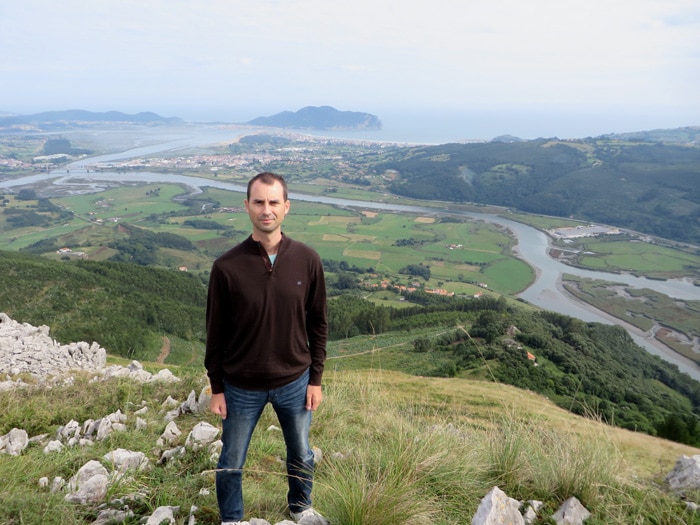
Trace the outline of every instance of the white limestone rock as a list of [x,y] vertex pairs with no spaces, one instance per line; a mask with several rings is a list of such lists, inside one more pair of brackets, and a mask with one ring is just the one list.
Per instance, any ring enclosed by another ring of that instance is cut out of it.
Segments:
[[168,445],[172,445],[178,438],[182,433],[175,422],[171,420],[166,426],[164,431],[159,438],[156,443],[160,447]]
[[180,507],[178,506],[174,507],[170,506],[162,506],[157,508],[151,516],[146,520],[146,525],[155,525],[176,524],[175,515],[179,511]]
[[700,455],[691,456],[682,455],[677,462],[673,469],[666,477],[666,481],[671,489],[675,491],[682,491],[688,489],[700,489]]
[[552,518],[558,525],[582,525],[585,520],[589,518],[591,514],[581,503],[576,497],[569,497],[553,515]]
[[10,432],[0,437],[0,452],[8,454],[12,456],[19,456],[27,447],[29,443],[29,438],[27,432],[22,429],[13,428]]
[[149,466],[149,460],[143,452],[137,451],[131,451],[119,448],[109,452],[103,456],[103,459],[110,462],[116,470],[122,473],[128,470],[146,470]]
[[206,422],[199,422],[192,430],[189,434],[186,440],[185,447],[189,449],[198,450],[211,444],[216,440],[220,432],[220,429]]
[[471,524],[474,525],[497,525],[507,523],[513,525],[524,525],[524,520],[519,510],[520,506],[520,502],[507,496],[504,492],[497,487],[493,487],[481,501],[473,518]]
[[92,460],[83,465],[79,470],[69,481],[67,487],[70,492],[65,496],[65,501],[84,505],[103,502],[106,496],[109,480],[108,472],[104,466],[98,461]]

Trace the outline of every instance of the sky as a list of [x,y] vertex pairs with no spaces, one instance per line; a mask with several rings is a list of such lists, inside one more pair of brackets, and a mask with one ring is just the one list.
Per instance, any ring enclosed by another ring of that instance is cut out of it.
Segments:
[[135,113],[146,111],[193,120],[242,121],[309,106],[329,105],[341,110],[373,113],[385,122],[394,115],[435,115],[435,122],[464,119],[483,122],[500,122],[501,132],[518,131],[524,122],[531,136],[553,136],[565,128],[607,132],[700,125],[700,0],[419,0],[411,2],[387,0],[73,0],[0,0],[0,112],[25,114],[66,109]]

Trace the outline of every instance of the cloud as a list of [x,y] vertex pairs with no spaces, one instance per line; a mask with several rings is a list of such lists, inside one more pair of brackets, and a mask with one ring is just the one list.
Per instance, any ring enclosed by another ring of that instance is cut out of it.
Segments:
[[0,4],[0,45],[5,53],[0,65],[0,92],[4,104],[52,104],[65,101],[105,100],[105,104],[130,100],[144,108],[157,103],[177,105],[206,97],[210,104],[267,105],[278,109],[311,104],[320,99],[332,105],[359,104],[366,106],[521,107],[527,105],[592,107],[698,105],[700,11],[693,0],[530,0],[492,0],[488,2],[458,2],[451,0],[412,3],[378,0],[331,2],[324,0],[204,0],[196,3],[188,0],[106,0],[87,2],[80,0],[25,0]]

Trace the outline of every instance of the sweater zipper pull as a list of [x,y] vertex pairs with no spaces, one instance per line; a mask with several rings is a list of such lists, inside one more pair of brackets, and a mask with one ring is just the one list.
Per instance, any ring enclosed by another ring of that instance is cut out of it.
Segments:
[[272,274],[272,270],[273,270],[271,262],[265,250],[262,245],[262,243],[258,242],[261,257],[266,268],[268,276]]

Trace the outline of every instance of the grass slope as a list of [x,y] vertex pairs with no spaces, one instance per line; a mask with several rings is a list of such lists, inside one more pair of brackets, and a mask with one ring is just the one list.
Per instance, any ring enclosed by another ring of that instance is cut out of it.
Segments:
[[[314,417],[311,440],[325,455],[317,469],[313,503],[337,525],[403,525],[429,523],[442,525],[470,522],[480,500],[494,484],[516,499],[539,499],[546,502],[539,523],[545,523],[561,502],[573,494],[594,513],[587,525],[643,523],[680,524],[698,523],[696,515],[686,513],[684,503],[663,488],[663,480],[681,454],[696,455],[700,450],[596,423],[568,413],[534,393],[490,382],[416,377],[377,369],[326,373],[324,402]],[[127,523],[136,523],[162,505],[180,506],[179,523],[183,523],[192,504],[197,506],[197,524],[218,524],[211,455],[206,451],[193,452],[163,465],[155,465],[162,448],[155,445],[166,424],[162,404],[169,396],[183,402],[191,390],[200,391],[207,381],[197,368],[170,368],[183,381],[175,384],[138,384],[125,379],[96,383],[80,376],[73,385],[0,392],[0,436],[15,427],[52,436],[59,426],[75,420],[97,419],[120,409],[127,417],[127,429],[91,446],[44,455],[42,444],[33,443],[18,458],[0,454],[0,476],[5,482],[0,494],[0,522],[10,525],[21,524],[65,525],[92,523],[98,514],[97,506],[81,506],[65,502],[63,495],[38,488],[38,478],[72,477],[82,465],[119,447],[146,453],[153,468],[129,475],[110,487],[109,500],[140,494],[127,504],[136,515]],[[277,421],[268,409],[253,436],[244,481],[246,520],[255,517],[274,523],[285,519],[284,445],[280,432],[265,430]],[[219,424],[210,413],[182,416],[175,421],[182,432],[174,446],[183,444],[191,428],[200,421]],[[136,430],[134,410],[147,406],[146,428]]]

